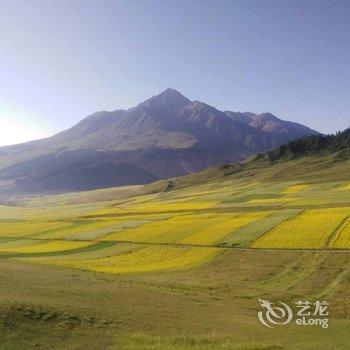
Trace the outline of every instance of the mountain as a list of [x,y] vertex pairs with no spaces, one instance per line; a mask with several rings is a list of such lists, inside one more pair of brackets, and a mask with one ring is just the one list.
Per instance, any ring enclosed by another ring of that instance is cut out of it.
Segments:
[[23,193],[51,193],[147,183],[155,180],[188,174],[211,166],[243,160],[255,154],[267,151],[287,142],[316,132],[299,124],[283,121],[270,114],[258,115],[244,113],[224,112],[202,102],[190,100],[174,89],[168,88],[160,94],[153,97],[128,110],[104,111],[92,114],[71,128],[51,137],[22,144],[0,148],[0,193],[6,194]]
[[262,131],[269,133],[273,133],[282,134],[286,136],[291,139],[296,139],[301,137],[301,135],[311,135],[316,133],[315,131],[301,124],[293,122],[282,120],[270,113],[254,114],[256,113],[246,112],[243,113],[239,112],[225,111],[224,113],[232,119],[240,122]]

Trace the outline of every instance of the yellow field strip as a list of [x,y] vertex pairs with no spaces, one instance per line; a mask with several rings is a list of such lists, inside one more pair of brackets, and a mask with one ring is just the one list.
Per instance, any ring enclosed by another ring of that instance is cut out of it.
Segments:
[[28,246],[32,244],[37,244],[38,242],[38,240],[28,239],[11,239],[10,241],[2,242],[0,244],[0,252],[5,252],[7,248],[8,249],[15,248],[23,246]]
[[350,183],[343,185],[335,189],[338,190],[350,190]]
[[213,201],[202,201],[194,202],[178,201],[180,202],[158,203],[153,203],[151,202],[134,205],[130,205],[127,209],[131,211],[148,212],[168,212],[182,210],[186,210],[205,209],[214,207],[218,203]]
[[50,252],[63,251],[77,249],[90,246],[97,243],[95,242],[88,242],[66,241],[49,241],[51,242],[36,243],[32,243],[22,246],[0,247],[0,252],[23,253],[39,253]]
[[281,192],[283,194],[294,194],[299,192],[304,189],[309,187],[309,185],[303,184],[299,184],[297,185],[293,185],[289,187]]
[[80,234],[88,233],[96,230],[111,227],[115,224],[118,223],[118,219],[108,220],[91,220],[91,222],[88,220],[80,224],[75,224],[70,223],[70,226],[66,228],[55,230],[51,232],[44,233],[40,233],[36,235],[30,236],[34,238],[45,239],[59,239],[71,237],[76,237]]
[[[179,241],[184,237],[206,227],[216,216],[211,213],[210,214],[192,215],[178,215],[165,220],[161,220],[143,225],[139,227],[127,229],[107,236],[100,239],[103,240],[137,242],[160,243],[174,243]],[[222,215],[218,216],[222,218]]]
[[333,248],[350,248],[350,217],[348,216],[343,222],[339,228],[338,229],[334,236],[331,240],[329,246]]
[[64,260],[66,262],[80,261],[90,259],[97,259],[109,257],[127,253],[134,251],[138,249],[142,249],[145,247],[143,245],[124,243],[116,243],[94,250],[75,250],[71,252],[66,252],[63,259],[62,255],[38,256],[33,257],[31,256],[15,257],[16,260],[31,262],[35,263],[50,264],[55,264],[56,261],[61,262]]
[[242,227],[250,223],[260,219],[266,217],[272,213],[267,211],[265,212],[246,213],[236,216],[234,216],[223,219],[219,219],[216,223],[207,225],[206,227],[179,241],[179,243],[190,244],[198,244],[209,245],[213,244]]
[[213,258],[224,251],[222,249],[198,247],[190,248],[168,247],[152,246],[140,249],[119,255],[96,259],[83,259],[79,261],[73,261],[59,260],[51,263],[56,265],[90,271],[120,274],[129,273],[138,273],[156,271],[163,271],[191,267],[201,264]]
[[14,222],[0,222],[0,237],[25,237],[42,232],[46,232],[55,229],[63,229],[69,225],[69,223],[59,222],[52,222],[42,221],[38,222],[22,221],[18,221]]
[[250,246],[254,248],[321,248],[325,247],[330,236],[337,228],[343,219],[344,220],[350,213],[350,207],[345,208],[327,208],[318,210],[314,209],[307,210],[295,217],[280,224],[258,239],[253,242]]

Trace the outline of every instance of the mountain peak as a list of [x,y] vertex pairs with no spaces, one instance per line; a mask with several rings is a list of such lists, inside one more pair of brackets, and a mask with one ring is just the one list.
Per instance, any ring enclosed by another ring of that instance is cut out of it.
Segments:
[[159,94],[154,96],[141,104],[144,105],[150,106],[155,104],[164,106],[169,109],[175,110],[180,109],[192,102],[178,91],[169,87],[165,90]]
[[163,92],[161,92],[158,96],[180,97],[184,97],[179,91],[170,87],[166,88]]
[[183,95],[178,91],[172,88],[169,87],[166,89],[158,95],[154,96],[158,99],[160,99],[164,102],[169,103],[177,102],[183,105],[187,104],[191,102],[188,98]]
[[170,87],[166,88],[161,94],[173,94],[182,95],[179,91]]

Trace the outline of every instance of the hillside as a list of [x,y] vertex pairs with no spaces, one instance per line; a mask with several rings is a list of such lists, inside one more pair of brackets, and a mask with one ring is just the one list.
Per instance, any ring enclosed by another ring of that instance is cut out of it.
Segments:
[[128,186],[76,193],[67,194],[63,196],[46,197],[46,200],[53,201],[74,203],[89,202],[98,202],[116,199],[125,199],[141,195],[170,192],[174,190],[194,187],[198,185],[215,183],[220,188],[220,182],[225,180],[241,180],[250,183],[258,182],[265,183],[284,181],[302,181],[310,184],[334,181],[345,181],[350,179],[350,142],[349,138],[350,128],[335,135],[321,136],[310,136],[279,147],[274,150],[254,156],[243,162],[211,167],[202,171],[179,177],[158,181],[142,186]]
[[52,137],[23,144],[0,148],[0,192],[4,195],[34,193],[57,193],[126,185],[145,184],[153,181],[196,172],[214,165],[218,165],[246,159],[255,154],[267,151],[287,142],[316,132],[302,125],[285,121],[269,114],[268,119],[273,119],[274,127],[254,124],[228,114],[202,102],[192,101],[174,89],[168,89],[160,94],[151,98],[128,110],[118,110],[111,112],[98,112],[86,118],[71,128]]
[[308,155],[315,155],[325,153],[325,152],[331,154],[338,153],[337,158],[349,159],[350,137],[350,127],[342,132],[332,135],[313,135],[292,141],[273,150],[267,152],[267,157],[272,160],[286,158],[288,159]]

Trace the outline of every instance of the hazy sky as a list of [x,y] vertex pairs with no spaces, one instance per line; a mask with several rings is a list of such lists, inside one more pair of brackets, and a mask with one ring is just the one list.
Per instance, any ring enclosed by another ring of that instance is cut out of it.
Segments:
[[177,89],[189,98],[204,101],[218,108],[238,111],[271,112],[285,119],[300,122],[323,132],[332,132],[350,126],[350,1],[244,0],[240,1],[140,0],[109,1],[105,0],[0,0],[0,144],[8,144],[50,135],[74,124],[87,115],[96,111],[127,108],[169,87]]

